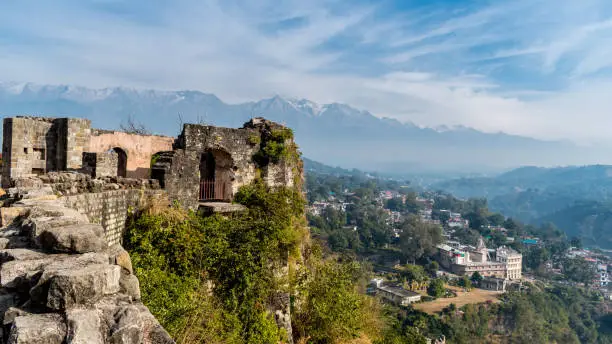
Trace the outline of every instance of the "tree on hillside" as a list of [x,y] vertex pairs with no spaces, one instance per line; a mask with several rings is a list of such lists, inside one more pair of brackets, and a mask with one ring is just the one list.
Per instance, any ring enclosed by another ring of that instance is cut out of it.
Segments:
[[431,281],[429,286],[427,290],[428,295],[429,295],[433,297],[438,298],[444,295],[445,293],[445,287],[444,282],[440,279],[435,279]]
[[426,223],[415,217],[410,217],[402,223],[401,227],[400,241],[399,245],[404,256],[413,263],[425,255],[429,255],[435,253],[435,246],[442,242],[442,231],[440,226]]
[[482,280],[483,280],[483,276],[477,271],[475,271],[472,275],[470,279],[474,284],[479,285]]
[[494,226],[502,226],[505,222],[505,218],[502,214],[498,213],[494,213],[490,215],[487,217],[489,223]]

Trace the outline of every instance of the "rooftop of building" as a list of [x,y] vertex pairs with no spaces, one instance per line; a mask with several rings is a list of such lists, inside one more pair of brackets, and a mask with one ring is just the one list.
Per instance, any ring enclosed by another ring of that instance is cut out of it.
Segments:
[[378,287],[378,289],[391,293],[398,296],[405,297],[411,297],[420,296],[420,294],[405,289],[400,287],[387,285],[382,286]]

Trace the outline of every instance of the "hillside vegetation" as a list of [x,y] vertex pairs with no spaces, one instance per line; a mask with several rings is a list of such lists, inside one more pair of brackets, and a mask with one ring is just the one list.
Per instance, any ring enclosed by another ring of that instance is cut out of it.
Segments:
[[586,245],[599,246],[603,248],[612,248],[612,227],[609,222],[612,217],[612,166],[595,165],[579,167],[547,168],[526,167],[514,170],[493,178],[466,178],[447,181],[436,184],[433,188],[443,190],[459,197],[486,197],[490,208],[507,216],[532,224],[552,223],[564,231],[567,235],[580,237]]

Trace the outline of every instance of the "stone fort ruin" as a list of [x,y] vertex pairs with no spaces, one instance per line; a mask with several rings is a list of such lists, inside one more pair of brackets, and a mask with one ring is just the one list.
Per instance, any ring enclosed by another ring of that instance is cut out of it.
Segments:
[[271,132],[285,129],[278,124],[259,118],[254,118],[239,129],[191,124],[185,124],[182,132],[177,138],[157,135],[145,135],[115,131],[93,129],[89,120],[73,118],[20,117],[4,118],[3,135],[3,146],[2,187],[11,188],[17,180],[53,172],[64,171],[81,172],[94,178],[109,177],[143,178],[158,180],[162,188],[166,190],[171,201],[177,201],[187,208],[197,208],[200,203],[208,201],[230,201],[239,187],[249,183],[259,176],[270,186],[281,185],[292,186],[297,173],[294,167],[282,162],[258,163],[254,157]]
[[[0,343],[116,343],[150,343],[169,344],[174,342],[141,301],[139,283],[133,271],[129,255],[121,246],[127,217],[135,209],[142,208],[153,202],[177,203],[186,208],[223,212],[240,210],[231,201],[240,187],[260,178],[269,186],[292,186],[302,182],[301,159],[279,159],[274,156],[281,146],[295,144],[284,126],[259,118],[254,118],[239,129],[186,124],[178,138],[93,129],[89,120],[72,118],[14,117],[4,119],[2,185],[8,193],[0,201],[0,301]],[[278,325],[285,327],[291,339],[290,311],[287,294],[272,306]]]

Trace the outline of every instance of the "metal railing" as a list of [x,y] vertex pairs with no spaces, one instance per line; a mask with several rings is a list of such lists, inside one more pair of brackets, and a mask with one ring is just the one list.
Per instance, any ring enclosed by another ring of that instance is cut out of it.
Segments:
[[200,201],[231,201],[231,192],[229,192],[227,183],[222,181],[208,180],[200,180]]

